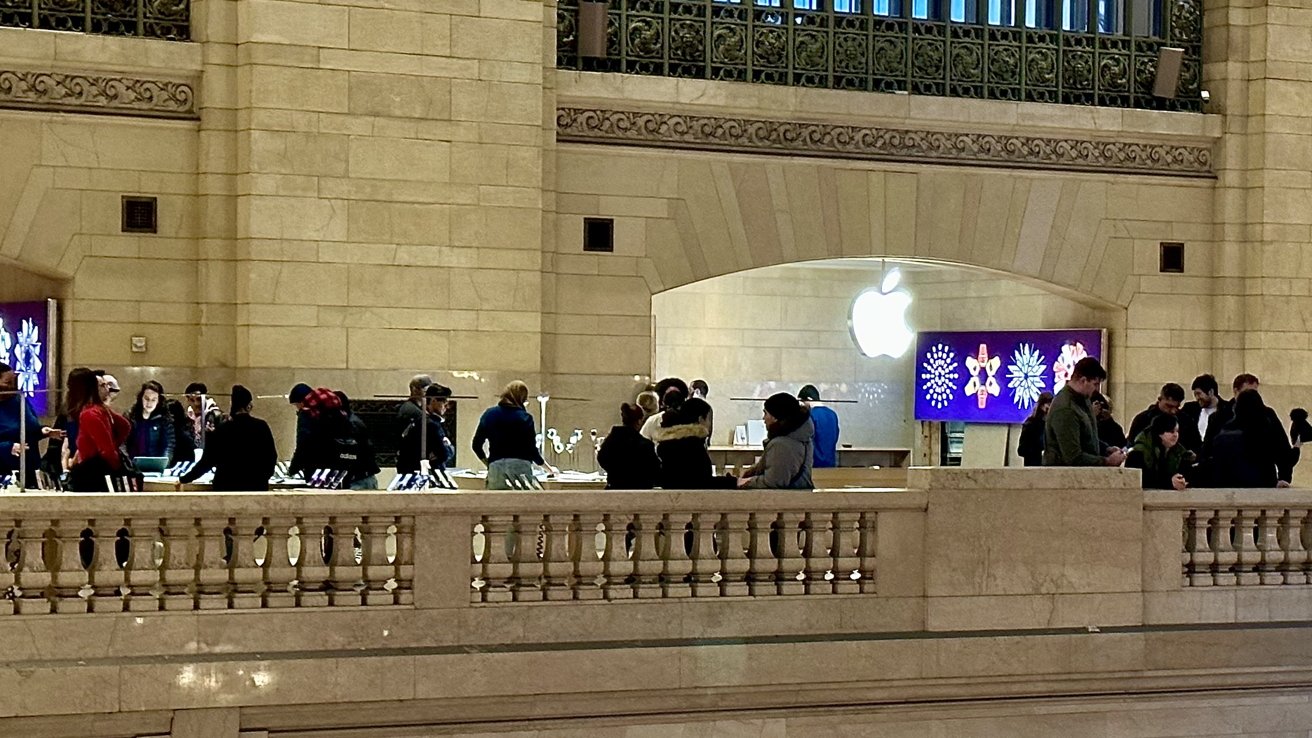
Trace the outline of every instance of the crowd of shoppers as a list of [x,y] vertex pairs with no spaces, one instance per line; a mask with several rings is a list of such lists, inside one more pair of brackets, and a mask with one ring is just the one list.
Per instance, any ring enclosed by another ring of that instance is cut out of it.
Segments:
[[1071,378],[1044,412],[1043,400],[1022,429],[1018,451],[1028,465],[1035,465],[1038,428],[1042,428],[1042,462],[1049,466],[1120,466],[1141,469],[1144,488],[1184,490],[1192,486],[1229,487],[1289,487],[1302,443],[1312,439],[1312,428],[1303,409],[1293,410],[1288,435],[1275,411],[1264,404],[1258,378],[1245,372],[1232,381],[1233,400],[1220,399],[1217,380],[1209,374],[1197,377],[1191,385],[1194,400],[1185,404],[1183,387],[1173,382],[1163,385],[1154,403],[1133,418],[1127,438],[1114,420],[1110,402],[1098,391],[1107,374],[1095,358],[1078,361]]

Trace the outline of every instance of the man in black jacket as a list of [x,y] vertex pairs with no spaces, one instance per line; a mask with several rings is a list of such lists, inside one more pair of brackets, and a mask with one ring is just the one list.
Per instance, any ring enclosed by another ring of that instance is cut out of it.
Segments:
[[[1213,435],[1210,431],[1212,419],[1220,414],[1221,407],[1226,407],[1230,413],[1230,403],[1219,398],[1219,384],[1213,375],[1203,374],[1194,379],[1191,388],[1195,400],[1187,403],[1181,407],[1179,415],[1182,432],[1181,441],[1190,450],[1201,456],[1204,440]],[[1191,429],[1189,437],[1185,437],[1184,430],[1186,426]],[[1198,443],[1197,447],[1189,445],[1190,440]],[[1196,436],[1192,434],[1196,429]]]
[[[1175,416],[1179,414],[1184,398],[1184,390],[1178,383],[1167,383],[1162,388],[1156,402],[1132,420],[1128,433],[1128,444],[1134,444],[1141,433],[1149,428],[1156,417],[1160,415],[1168,415]],[[1202,445],[1202,438],[1198,437],[1196,425],[1191,425],[1182,422],[1180,426],[1180,442],[1185,448],[1196,452]]]
[[[1267,442],[1272,448],[1278,471],[1279,486],[1288,487],[1292,477],[1292,471],[1297,458],[1284,431],[1283,424],[1275,410],[1269,407],[1265,407],[1267,431]],[[1204,441],[1205,457],[1211,457],[1215,439],[1235,419],[1235,400],[1229,402],[1219,401],[1218,409],[1209,421],[1207,435]],[[1260,379],[1251,373],[1243,373],[1236,376],[1231,384],[1236,400],[1240,393],[1246,390],[1260,390]]]

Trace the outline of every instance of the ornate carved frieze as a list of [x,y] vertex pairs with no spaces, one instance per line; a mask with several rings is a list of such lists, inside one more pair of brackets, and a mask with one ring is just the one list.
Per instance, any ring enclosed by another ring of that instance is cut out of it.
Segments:
[[38,109],[71,112],[85,112],[152,117],[196,118],[194,90],[192,84],[183,81],[61,72],[0,69],[0,108]]
[[558,141],[703,149],[789,155],[803,155],[945,164],[981,165],[1198,177],[1213,177],[1211,148],[1203,145],[1063,137],[1050,137],[973,132],[951,132],[794,121],[564,107],[557,109],[557,137]]

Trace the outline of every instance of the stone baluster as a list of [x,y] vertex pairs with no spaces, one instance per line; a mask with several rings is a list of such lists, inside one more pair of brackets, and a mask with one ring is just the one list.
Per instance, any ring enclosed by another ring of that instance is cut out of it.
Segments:
[[832,571],[833,557],[831,553],[831,546],[834,538],[830,526],[833,517],[831,513],[819,513],[807,512],[803,519],[804,540],[803,555],[805,559],[804,582],[806,594],[827,594],[834,593],[837,573]]
[[721,574],[720,589],[722,596],[747,596],[750,590],[748,579],[751,565],[748,556],[748,543],[743,539],[748,535],[749,525],[749,513],[728,513],[721,516],[716,532],[719,548],[720,570]]
[[126,519],[129,544],[125,576],[126,609],[131,612],[146,612],[157,611],[162,608],[162,595],[164,591],[161,579],[162,553],[165,548],[160,533],[160,520],[152,518]]
[[1257,520],[1257,534],[1255,542],[1260,558],[1257,567],[1261,584],[1266,585],[1282,584],[1283,578],[1284,551],[1279,539],[1279,526],[1283,510],[1263,510]]
[[1232,539],[1236,510],[1223,510],[1217,510],[1209,526],[1209,542],[1215,557],[1212,569],[1213,581],[1216,586],[1234,586],[1237,581],[1235,570],[1239,556],[1232,543]]
[[778,578],[780,561],[772,547],[772,538],[777,540],[779,533],[777,515],[772,513],[750,513],[748,520],[748,562],[749,566],[747,575],[748,591],[751,596],[765,596],[778,594]]
[[395,531],[391,538],[395,553],[393,561],[394,573],[392,579],[395,604],[408,606],[414,603],[413,581],[414,575],[414,536],[415,528],[413,516],[397,516],[392,520]]
[[48,547],[53,550],[54,544],[47,535],[56,522],[48,519],[25,519],[17,521],[16,538],[19,542],[19,559],[15,576],[15,586],[18,597],[15,609],[18,614],[47,614],[54,611],[51,595],[52,575],[47,565],[45,552]]
[[860,578],[860,591],[865,594],[875,594],[877,581],[876,572],[877,533],[878,515],[873,512],[862,512],[859,518],[859,545],[858,550]]
[[197,520],[193,518],[165,518],[161,525],[164,546],[161,579],[163,587],[163,608],[168,611],[196,610],[197,576],[200,565],[201,547]]
[[662,555],[664,562],[664,568],[661,576],[664,588],[664,596],[668,598],[684,598],[692,596],[691,579],[693,564],[689,548],[695,543],[694,537],[689,530],[692,518],[691,513],[671,513],[663,516],[663,523],[665,532]]
[[363,604],[364,576],[362,555],[357,562],[356,535],[359,528],[359,518],[354,516],[335,516],[330,519],[330,526],[334,533],[334,543],[329,561],[329,584],[327,590],[330,606],[359,606]]
[[363,579],[366,588],[363,594],[363,604],[368,605],[391,605],[396,603],[395,593],[396,585],[394,577],[395,572],[387,550],[389,537],[395,533],[392,516],[365,516],[360,527],[363,547],[362,556],[362,565]]
[[543,519],[542,588],[543,599],[552,601],[571,600],[575,598],[577,557],[579,550],[577,524],[572,514],[546,514]]
[[16,565],[11,565],[10,558],[18,556],[21,546],[16,528],[18,522],[12,518],[0,518],[0,616],[14,613],[14,594]]
[[514,548],[518,539],[515,533],[516,519],[509,515],[492,515],[482,517],[486,542],[486,552],[482,561],[482,577],[486,584],[482,589],[479,601],[488,602],[509,602],[514,600],[515,553]]
[[121,540],[130,546],[130,540],[125,521],[121,519],[100,519],[92,521],[92,529],[95,533],[91,561],[87,568],[91,595],[88,599],[89,610],[96,613],[121,612],[126,609],[126,570],[119,564],[118,555]]
[[657,599],[663,597],[662,574],[664,567],[662,552],[667,534],[662,524],[660,515],[643,513],[633,515],[634,536],[632,547],[632,555],[635,577],[635,597],[642,599]]
[[336,545],[349,545],[349,534],[328,531],[328,518],[321,516],[306,516],[298,519],[301,545],[300,554],[296,566],[298,585],[296,603],[298,607],[322,607],[330,604],[326,590],[330,574],[328,562]]
[[630,520],[628,515],[607,514],[604,518],[606,530],[606,549],[602,560],[604,581],[603,593],[606,600],[627,600],[636,597],[636,584],[635,561],[630,550],[628,541]]
[[835,594],[854,594],[860,592],[861,587],[859,576],[861,562],[859,554],[860,550],[860,513],[841,511],[833,515],[833,539],[831,547],[833,578],[833,590]]
[[718,597],[720,593],[720,560],[716,550],[716,525],[721,517],[717,514],[707,513],[697,513],[691,516],[692,532],[689,555],[691,567],[690,574],[690,592],[693,597]]
[[598,600],[604,598],[606,585],[604,559],[607,552],[610,533],[605,524],[605,516],[597,513],[579,515],[578,522],[578,550],[575,574],[577,582],[575,589],[577,600]]
[[267,541],[266,559],[263,566],[263,606],[267,608],[287,608],[294,607],[296,603],[296,590],[298,586],[296,565],[302,552],[297,547],[294,551],[293,543],[299,548],[299,538],[293,539],[291,532],[297,521],[291,517],[270,516],[265,522],[265,537]]
[[228,609],[230,604],[228,584],[230,580],[229,523],[228,518],[211,517],[198,519],[200,555],[197,576],[197,607],[202,610],[215,610]]
[[1212,548],[1210,533],[1212,510],[1192,510],[1186,515],[1189,528],[1187,550],[1189,561],[1186,568],[1189,586],[1212,586],[1214,582],[1213,570],[1216,560],[1216,555]]
[[806,532],[802,525],[804,518],[803,513],[785,512],[780,514],[777,521],[778,533],[778,549],[776,553],[779,563],[777,578],[779,595],[800,595],[806,593],[806,560],[804,556],[805,537]]
[[516,515],[515,533],[513,590],[515,601],[541,601],[544,597],[543,585],[544,579],[543,561],[538,549],[542,544],[541,538],[544,516],[538,515]]
[[269,563],[268,535],[261,517],[240,517],[233,520],[231,527],[232,553],[229,563],[229,586],[231,605],[234,609],[260,609],[264,600],[264,588],[265,568]]
[[94,546],[94,537],[89,535],[84,538],[83,532],[88,530],[86,520],[73,518],[56,521],[53,536],[55,554],[53,558],[55,567],[52,573],[52,583],[55,599],[55,612],[60,614],[83,613],[88,611],[88,600],[93,591],[89,584],[90,578],[87,570],[83,563],[83,546]]
[[1262,558],[1261,553],[1257,548],[1254,532],[1258,511],[1250,509],[1239,509],[1236,516],[1233,531],[1233,543],[1237,557],[1235,569],[1237,584],[1242,585],[1255,585],[1260,583],[1260,574],[1258,568]]
[[1281,547],[1284,552],[1284,560],[1282,566],[1283,584],[1306,584],[1310,581],[1306,570],[1309,556],[1302,539],[1302,528],[1308,517],[1308,509],[1292,509],[1285,511],[1280,521],[1279,538]]

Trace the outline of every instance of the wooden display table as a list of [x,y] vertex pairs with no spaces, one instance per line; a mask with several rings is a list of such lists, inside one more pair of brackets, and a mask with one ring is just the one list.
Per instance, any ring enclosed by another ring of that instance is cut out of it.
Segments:
[[[537,479],[545,491],[576,491],[603,490],[606,486],[606,480],[596,478],[591,475],[564,475],[559,477],[544,479]],[[461,491],[486,491],[486,475],[469,472],[461,472],[450,475]]]
[[[143,483],[143,492],[207,492],[212,491],[212,484],[199,482],[183,484],[179,487],[176,478],[146,478]],[[302,480],[289,481],[269,482],[269,491],[280,491],[302,489],[306,489],[306,483]]]
[[[859,467],[864,468],[875,467],[892,468],[908,466],[911,450],[903,448],[844,447],[837,448],[838,467]],[[751,466],[763,452],[763,448],[747,446],[710,446],[709,453],[713,464],[720,470],[728,466],[734,466],[739,470]]]
[[812,478],[816,489],[873,488],[892,488],[903,489],[907,486],[908,468],[840,468],[821,468],[812,470]]

